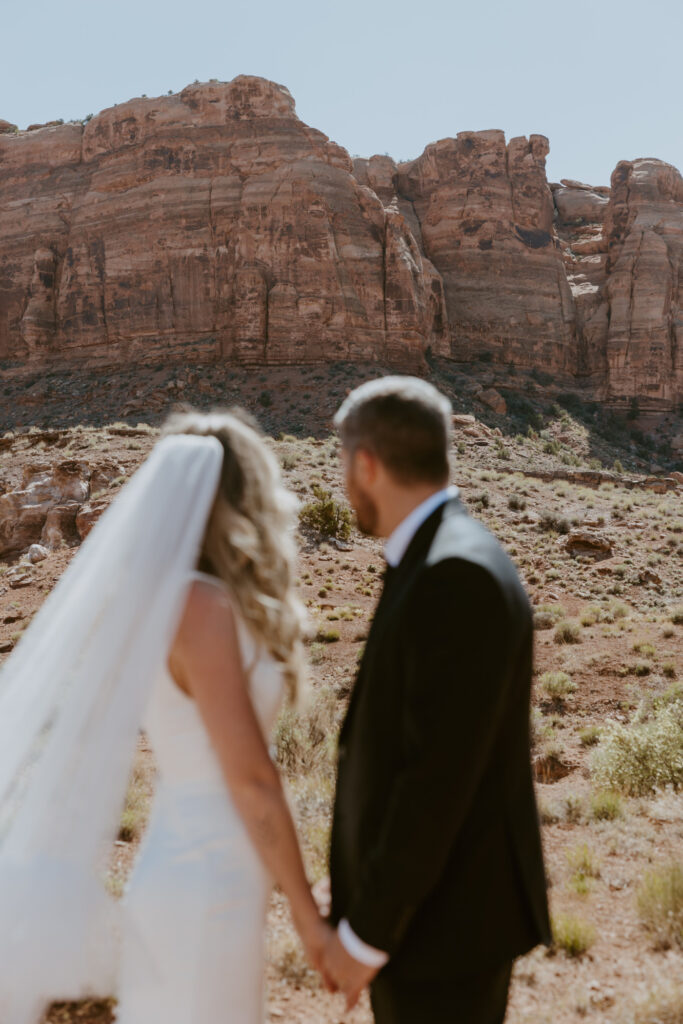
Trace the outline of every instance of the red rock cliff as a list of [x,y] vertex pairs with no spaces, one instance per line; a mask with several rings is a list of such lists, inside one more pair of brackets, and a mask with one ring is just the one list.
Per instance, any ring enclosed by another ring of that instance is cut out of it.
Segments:
[[597,396],[623,406],[635,393],[649,409],[671,408],[683,398],[683,348],[681,302],[683,235],[683,183],[676,169],[653,159],[618,165],[609,190],[567,181],[549,186],[544,168],[549,141],[540,135],[506,141],[501,131],[464,132],[429,146],[417,160],[397,165],[387,156],[351,161],[346,151],[298,119],[290,92],[273,82],[242,76],[229,83],[196,84],[173,96],[136,100],[107,109],[86,124],[50,125],[19,133],[10,123],[0,133],[0,358],[6,373],[75,361],[100,362],[222,359],[235,362],[272,363],[341,359],[381,359],[405,367],[417,367],[427,350],[461,360],[487,351],[496,361],[551,371],[564,382],[587,381]]

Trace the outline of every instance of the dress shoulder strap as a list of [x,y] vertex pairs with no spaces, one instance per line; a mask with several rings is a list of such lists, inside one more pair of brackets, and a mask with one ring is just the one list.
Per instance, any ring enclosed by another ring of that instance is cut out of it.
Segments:
[[200,570],[192,570],[190,577],[198,578],[208,582],[219,588],[228,598],[232,606],[235,617],[244,667],[247,675],[251,672],[259,658],[259,648],[246,624],[242,615],[237,607],[230,590],[225,581],[218,577]]

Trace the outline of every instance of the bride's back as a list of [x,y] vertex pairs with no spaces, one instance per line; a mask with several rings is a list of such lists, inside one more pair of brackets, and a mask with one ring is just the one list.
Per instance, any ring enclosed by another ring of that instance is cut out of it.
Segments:
[[[165,664],[154,685],[144,720],[144,727],[156,758],[160,786],[182,785],[217,789],[224,800],[226,785],[218,761],[196,703],[174,680]],[[240,647],[241,659],[255,712],[265,737],[269,737],[284,696],[283,668],[262,645],[256,643],[232,601]],[[194,571],[191,578],[207,582],[229,597],[229,590],[223,582],[207,573]]]

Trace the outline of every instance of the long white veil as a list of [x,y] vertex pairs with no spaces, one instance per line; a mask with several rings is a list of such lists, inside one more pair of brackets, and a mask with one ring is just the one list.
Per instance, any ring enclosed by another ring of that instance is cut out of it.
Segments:
[[163,438],[102,515],[0,671],[0,1021],[4,1024],[36,1024],[50,1000],[114,994],[117,966],[115,902],[103,885],[107,853],[118,826],[141,720],[154,678],[163,665],[182,612],[189,571],[195,566],[221,472],[223,449],[218,439],[178,434]]

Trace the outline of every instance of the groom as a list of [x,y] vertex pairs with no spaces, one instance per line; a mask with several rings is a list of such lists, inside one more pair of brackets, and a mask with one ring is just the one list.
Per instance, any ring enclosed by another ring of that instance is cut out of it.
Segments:
[[363,533],[385,538],[386,575],[341,736],[331,849],[332,922],[337,926],[326,948],[324,971],[353,1004],[369,982],[376,1024],[500,1024],[504,1019],[513,958],[550,939],[543,860],[530,763],[529,717],[532,664],[532,620],[529,603],[510,559],[490,532],[467,514],[455,487],[448,487],[451,408],[447,399],[428,383],[411,377],[387,377],[361,385],[345,401],[334,420],[342,439],[348,494]]

